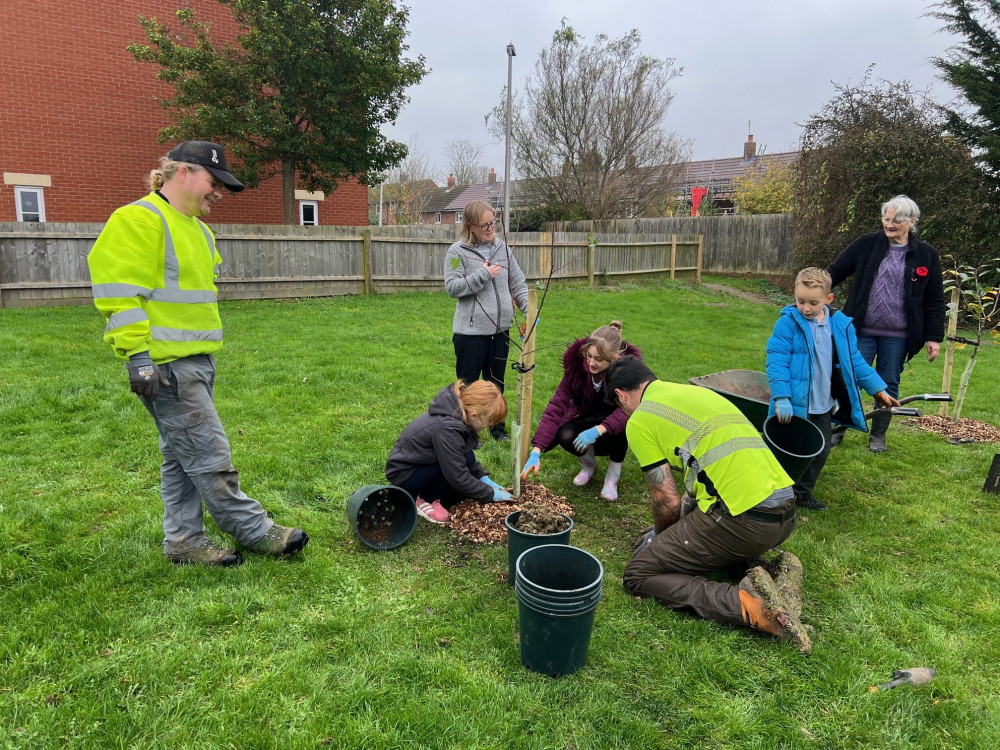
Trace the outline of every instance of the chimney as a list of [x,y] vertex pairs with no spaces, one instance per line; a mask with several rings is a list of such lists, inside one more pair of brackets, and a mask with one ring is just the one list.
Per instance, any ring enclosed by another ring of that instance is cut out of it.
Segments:
[[447,180],[447,188],[453,188],[456,183],[456,179],[454,174],[449,174]]
[[754,138],[752,134],[748,135],[748,139],[744,145],[744,160],[749,160],[754,158],[756,154],[756,145],[754,142]]
[[489,172],[488,179],[488,184],[496,184],[497,176],[494,168],[491,167]]

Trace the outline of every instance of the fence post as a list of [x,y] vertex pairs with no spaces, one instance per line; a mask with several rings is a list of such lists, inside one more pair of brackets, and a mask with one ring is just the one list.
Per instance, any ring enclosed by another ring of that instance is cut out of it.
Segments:
[[703,254],[704,234],[698,234],[698,242],[695,284],[701,284],[701,276],[703,261]]
[[594,274],[595,258],[595,245],[588,243],[586,257],[588,282],[589,288],[593,288],[595,284]]
[[552,246],[554,234],[551,232],[540,232],[539,242],[542,247],[540,248],[539,265],[539,275],[543,281],[547,279],[552,272],[553,256],[553,250]]
[[669,277],[671,280],[675,279],[677,244],[677,235],[673,234],[671,237],[670,264],[669,273]]
[[371,229],[364,229],[362,233],[362,273],[363,277],[362,286],[362,293],[365,295],[372,295],[372,290],[371,257],[370,253],[371,249]]
[[[956,285],[951,294],[951,309],[949,313],[949,319],[946,340],[946,350],[944,362],[941,392],[950,394],[955,343],[952,339],[955,335],[957,327],[958,307],[960,291]],[[939,411],[940,416],[948,417],[948,402],[942,402]]]

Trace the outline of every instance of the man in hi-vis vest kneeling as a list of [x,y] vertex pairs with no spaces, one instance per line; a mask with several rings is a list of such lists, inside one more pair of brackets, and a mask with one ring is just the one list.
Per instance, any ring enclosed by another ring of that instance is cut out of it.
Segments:
[[[795,527],[796,511],[792,482],[752,424],[730,401],[706,388],[662,381],[639,359],[624,356],[607,367],[605,397],[622,408],[629,417],[626,428],[627,440],[645,475],[650,492],[654,527],[640,536],[622,579],[626,590],[638,597],[651,597],[664,606],[722,623],[756,629],[795,643],[801,650],[809,650],[809,641],[770,574],[754,559],[787,539]],[[738,585],[707,579],[705,573],[740,567]],[[782,564],[802,567],[795,556],[783,552]],[[683,498],[673,472],[681,477],[686,492]]]
[[263,507],[240,489],[238,473],[232,463],[228,439],[214,407],[215,354],[224,344],[215,281],[221,260],[211,230],[198,217],[208,215],[225,188],[236,193],[245,187],[230,173],[222,146],[207,141],[187,141],[174,148],[149,175],[150,195],[114,211],[88,256],[95,305],[109,319],[103,335],[119,358],[126,361],[130,386],[155,420],[162,455],[161,492],[164,508],[164,555],[174,563],[235,566],[243,560],[238,550],[214,546],[205,535],[202,502],[219,527],[249,551],[281,557],[299,553],[309,539],[301,529],[274,525]]

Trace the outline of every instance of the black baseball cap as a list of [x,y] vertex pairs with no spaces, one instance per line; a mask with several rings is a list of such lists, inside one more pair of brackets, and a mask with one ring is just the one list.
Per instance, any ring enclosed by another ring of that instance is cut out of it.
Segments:
[[244,190],[244,185],[235,178],[230,172],[224,151],[222,146],[213,142],[192,140],[181,143],[168,153],[168,158],[175,161],[193,164],[203,167],[224,184],[231,192],[238,192]]

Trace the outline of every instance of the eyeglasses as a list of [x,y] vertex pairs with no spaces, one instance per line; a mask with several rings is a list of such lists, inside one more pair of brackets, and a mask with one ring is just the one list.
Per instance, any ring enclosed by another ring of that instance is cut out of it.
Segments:
[[882,217],[882,222],[887,225],[898,225],[914,221],[913,219],[907,218],[896,218],[890,219],[886,217]]
[[486,232],[490,227],[494,226],[495,220],[491,220],[493,221],[483,223],[475,226]]

